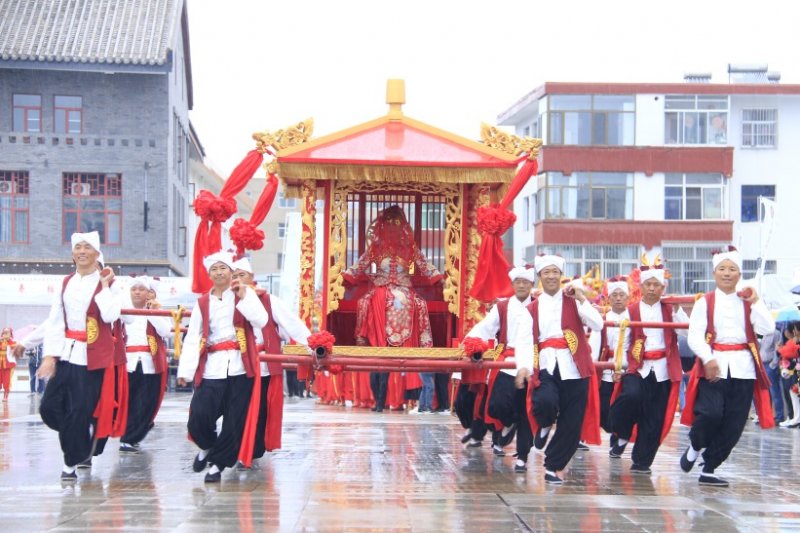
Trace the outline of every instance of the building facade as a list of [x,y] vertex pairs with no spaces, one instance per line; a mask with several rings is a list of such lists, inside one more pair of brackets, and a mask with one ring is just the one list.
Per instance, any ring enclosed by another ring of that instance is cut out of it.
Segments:
[[60,274],[71,270],[70,236],[73,231],[99,231],[106,261],[123,273],[148,273],[155,276],[188,275],[190,262],[187,224],[190,219],[191,190],[189,172],[190,131],[188,113],[192,106],[192,83],[187,11],[184,0],[120,0],[112,3],[100,0],[29,2],[21,0],[0,0],[0,258],[0,272]]
[[[732,80],[725,84],[712,84],[706,75],[687,77],[686,83],[659,84],[613,83],[544,83],[497,117],[500,124],[513,126],[518,134],[543,138],[538,176],[532,178],[514,202],[518,219],[513,230],[514,261],[519,265],[542,251],[559,253],[567,259],[568,275],[582,274],[598,264],[604,277],[625,274],[638,265],[642,253],[661,253],[672,276],[670,292],[697,293],[712,286],[709,256],[713,250],[732,243],[743,253],[745,277],[752,277],[763,257],[766,272],[791,277],[800,267],[800,252],[787,245],[797,221],[791,202],[800,193],[795,146],[800,140],[800,86],[779,84],[779,75],[768,75],[766,68],[730,69]],[[761,197],[776,201],[774,223],[769,222],[773,211],[761,207]]]

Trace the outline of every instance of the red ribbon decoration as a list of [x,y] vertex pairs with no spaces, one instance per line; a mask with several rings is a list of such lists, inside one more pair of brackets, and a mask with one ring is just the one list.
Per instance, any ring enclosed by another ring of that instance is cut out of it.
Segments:
[[260,250],[263,246],[264,232],[257,228],[264,220],[269,212],[277,194],[278,186],[278,180],[276,175],[271,173],[263,190],[254,208],[249,221],[242,219],[236,219],[230,231],[231,238],[237,248],[237,255],[244,254],[245,249],[252,250]]
[[477,271],[474,283],[469,295],[477,300],[488,302],[498,298],[513,295],[513,288],[507,274],[510,268],[503,251],[502,235],[515,223],[516,217],[513,213],[507,210],[529,179],[538,172],[538,164],[536,160],[527,159],[515,176],[506,194],[499,204],[488,207],[482,207],[478,209],[478,229],[482,237],[481,246],[479,252],[478,264],[485,265],[491,265],[491,268],[482,268]]
[[241,192],[263,162],[263,154],[257,150],[251,150],[233,171],[225,183],[218,197],[206,190],[201,190],[194,204],[195,212],[201,219],[196,232],[193,259],[193,276],[192,291],[196,293],[206,293],[213,285],[203,265],[203,258],[211,254],[221,250],[221,224],[233,215],[236,211],[236,205],[235,196]]

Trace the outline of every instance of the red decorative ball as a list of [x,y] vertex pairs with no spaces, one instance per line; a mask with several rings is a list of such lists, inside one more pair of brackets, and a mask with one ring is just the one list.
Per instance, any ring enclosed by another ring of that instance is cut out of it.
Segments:
[[308,345],[313,351],[320,347],[324,347],[327,353],[332,353],[336,338],[330,332],[323,330],[313,334],[308,337]]
[[204,220],[209,220],[213,222],[223,222],[229,219],[237,210],[236,201],[231,198],[221,198],[216,196],[207,190],[201,190],[194,202],[194,209],[196,214]]
[[488,348],[488,343],[482,339],[474,337],[465,337],[462,343],[464,351],[467,355],[472,356],[473,354],[485,352]]
[[232,240],[238,249],[258,250],[262,248],[265,235],[263,231],[258,229],[254,224],[244,219],[237,218],[230,229],[230,235]]
[[478,229],[480,233],[490,235],[502,235],[516,222],[516,215],[512,212],[502,208],[495,204],[494,205],[478,208],[477,219]]

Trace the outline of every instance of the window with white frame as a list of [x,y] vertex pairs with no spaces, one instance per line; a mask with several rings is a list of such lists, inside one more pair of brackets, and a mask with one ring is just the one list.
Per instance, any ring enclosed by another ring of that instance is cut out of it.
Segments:
[[706,292],[714,288],[713,270],[711,258],[714,251],[722,249],[730,243],[716,243],[702,242],[689,243],[674,242],[662,244],[662,255],[670,275],[666,291],[673,294],[696,294],[700,292]]
[[279,239],[285,239],[286,235],[287,228],[287,224],[285,223],[278,223],[277,235]]
[[543,244],[526,248],[526,254],[530,261],[539,253],[558,254],[565,259],[565,270],[564,275],[571,277],[577,275],[584,275],[597,265],[600,270],[600,277],[604,279],[619,275],[627,275],[634,269],[638,267],[641,250],[641,246],[637,244],[622,245],[600,244],[584,245],[562,244]]
[[541,219],[594,219],[627,220],[633,219],[633,173],[575,172],[568,176],[558,172],[550,172],[540,178],[537,211]]
[[727,95],[665,95],[665,144],[716,145],[727,145],[727,128],[729,105],[729,99]]
[[742,117],[742,146],[752,148],[776,148],[777,126],[777,109],[744,109]]
[[633,145],[635,138],[635,97],[631,95],[552,95],[549,99],[548,120],[548,143],[570,145]]
[[281,208],[292,209],[296,209],[297,205],[297,199],[291,198],[286,198],[282,190],[279,190],[278,195],[278,206]]
[[719,220],[724,218],[724,197],[725,183],[722,175],[713,173],[666,173],[665,178],[665,210],[664,219],[669,220]]
[[[742,261],[742,278],[750,279],[756,276],[759,266],[760,260],[748,260],[746,259]],[[777,274],[777,265],[776,260],[767,260],[764,266],[764,274]]]

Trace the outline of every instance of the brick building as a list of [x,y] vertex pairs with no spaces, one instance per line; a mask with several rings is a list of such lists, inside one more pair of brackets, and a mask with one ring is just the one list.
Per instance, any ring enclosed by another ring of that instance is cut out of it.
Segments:
[[95,0],[32,2],[21,0],[0,0],[0,258],[0,272],[57,274],[71,271],[69,235],[74,231],[99,230],[106,260],[123,273],[146,271],[152,275],[188,275],[190,262],[188,232],[183,228],[190,216],[191,190],[189,175],[190,130],[188,112],[192,107],[192,82],[187,13],[184,0]]

